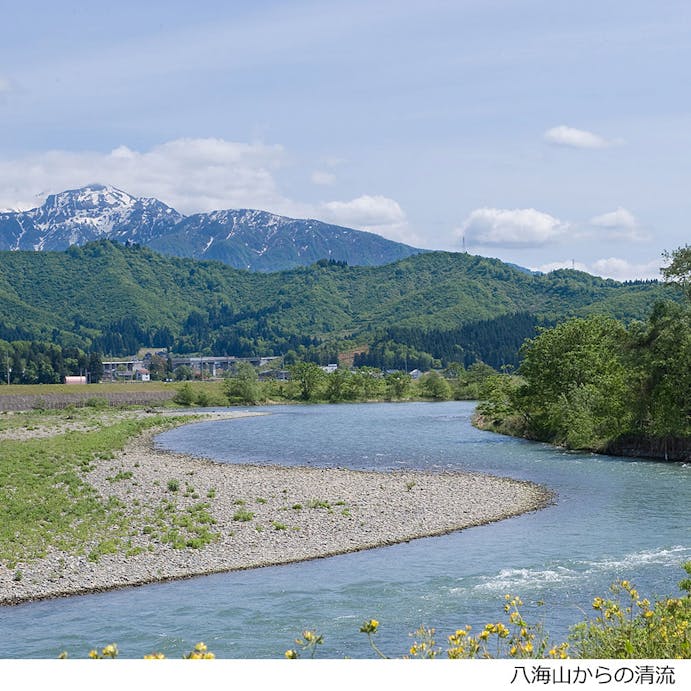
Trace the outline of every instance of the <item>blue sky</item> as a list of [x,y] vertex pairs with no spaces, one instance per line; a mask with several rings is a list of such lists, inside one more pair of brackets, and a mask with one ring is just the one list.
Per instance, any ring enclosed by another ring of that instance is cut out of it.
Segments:
[[691,2],[557,0],[388,2],[351,0],[347,2],[233,2],[3,3],[0,49],[0,208],[32,208],[49,193],[94,182],[110,183],[135,195],[157,197],[184,213],[239,207],[259,208],[296,217],[311,217],[368,230],[421,247],[461,250],[463,238],[469,251],[544,270],[564,264],[620,279],[658,276],[662,252],[689,243],[691,207]]

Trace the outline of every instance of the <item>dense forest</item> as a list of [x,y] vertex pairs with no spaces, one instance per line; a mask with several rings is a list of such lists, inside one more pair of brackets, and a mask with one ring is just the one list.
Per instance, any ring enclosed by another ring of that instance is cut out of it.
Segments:
[[[481,361],[497,370],[516,369],[519,364],[519,349],[525,340],[534,336],[540,323],[537,317],[525,312],[521,312],[466,324],[455,329],[429,329],[394,326],[384,330],[383,334],[376,337],[368,351],[355,355],[354,364],[378,367],[384,369],[407,369],[418,368],[425,371],[435,366],[444,368],[455,361],[467,368],[475,362]],[[542,326],[548,321],[542,319]]]
[[485,400],[478,408],[482,424],[504,431],[563,445],[570,448],[688,460],[691,455],[691,246],[671,254],[672,262],[663,272],[668,279],[677,282],[686,294],[686,303],[658,302],[645,320],[626,325],[612,318],[599,315],[568,320],[529,339],[521,349],[522,360],[517,377],[493,377],[485,390]]
[[97,352],[88,353],[76,347],[64,347],[51,343],[22,340],[7,341],[0,339],[0,382],[8,384],[55,384],[63,382],[66,376],[75,375],[88,376],[90,383],[97,383],[103,375],[102,355]]
[[410,367],[484,361],[498,368],[517,366],[520,341],[535,334],[535,326],[556,323],[566,317],[605,314],[627,322],[644,317],[659,299],[681,299],[681,291],[659,282],[621,283],[566,269],[544,275],[532,274],[495,260],[462,253],[430,252],[378,267],[356,267],[324,260],[310,266],[266,275],[238,270],[216,262],[205,262],[160,255],[145,247],[123,245],[104,240],[60,252],[0,252],[0,340],[39,342],[112,356],[132,355],[141,347],[167,348],[175,352],[241,356],[284,355],[288,361],[335,362],[339,352],[358,351],[361,365],[400,369],[406,362]]

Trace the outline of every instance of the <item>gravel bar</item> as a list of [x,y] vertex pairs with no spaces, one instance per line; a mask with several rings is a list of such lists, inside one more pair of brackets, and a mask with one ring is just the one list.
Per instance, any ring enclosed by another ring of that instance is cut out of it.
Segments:
[[[0,564],[0,604],[7,605],[32,600],[74,595],[215,573],[284,564],[374,548],[469,528],[534,511],[553,503],[554,495],[549,489],[529,482],[465,472],[376,472],[339,469],[222,464],[209,459],[163,451],[154,447],[155,430],[134,439],[114,459],[98,460],[86,479],[105,499],[114,496],[121,501],[129,521],[128,553],[104,554],[96,561],[88,559],[89,548],[80,556],[53,549],[42,559],[8,568]],[[160,518],[164,506],[175,506],[166,515],[184,515],[202,502],[213,519],[214,541],[199,548],[175,548],[160,538],[160,530],[153,530],[156,509]],[[170,480],[178,482],[178,491],[170,491]]]

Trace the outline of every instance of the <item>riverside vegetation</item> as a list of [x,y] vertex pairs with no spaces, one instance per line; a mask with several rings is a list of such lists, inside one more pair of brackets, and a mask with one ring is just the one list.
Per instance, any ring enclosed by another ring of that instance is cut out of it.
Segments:
[[671,254],[672,264],[662,271],[668,279],[678,283],[687,297],[685,304],[662,302],[656,304],[645,321],[635,321],[627,325],[603,315],[572,319],[542,332],[522,346],[522,361],[516,376],[495,376],[488,379],[477,412],[477,424],[483,428],[549,442],[575,449],[677,460],[689,460],[691,456],[691,247],[686,246]]

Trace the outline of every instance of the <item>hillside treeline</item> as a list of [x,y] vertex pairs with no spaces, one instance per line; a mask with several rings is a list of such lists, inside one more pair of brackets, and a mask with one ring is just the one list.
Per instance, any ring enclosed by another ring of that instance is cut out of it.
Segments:
[[495,260],[462,253],[430,252],[378,267],[349,266],[327,261],[289,271],[265,274],[237,270],[223,264],[160,255],[145,247],[127,246],[104,240],[61,252],[0,252],[0,339],[44,342],[117,356],[131,355],[141,347],[167,348],[179,353],[246,356],[285,355],[289,361],[334,362],[339,352],[370,349],[368,364],[397,369],[406,363],[424,370],[428,361],[465,363],[481,360],[498,367],[517,364],[517,347],[522,338],[533,334],[531,321],[553,324],[565,317],[601,313],[627,321],[644,317],[656,301],[674,295],[674,288],[656,282],[624,284],[565,269],[538,276]]

